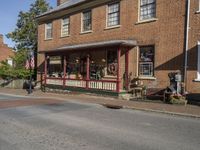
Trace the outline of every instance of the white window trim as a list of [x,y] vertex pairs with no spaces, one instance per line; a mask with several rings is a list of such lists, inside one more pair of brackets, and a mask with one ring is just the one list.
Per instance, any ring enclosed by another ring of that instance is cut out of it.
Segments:
[[[61,24],[61,37],[66,37],[70,36],[70,17],[68,16],[63,18],[62,17]],[[69,19],[69,28],[68,26],[69,30],[67,35],[63,35],[63,19],[64,19],[67,18]]]
[[199,8],[198,12],[200,12],[200,0],[199,1]]
[[[140,9],[141,5],[140,7],[141,1],[142,0],[138,0],[138,20],[136,24],[144,23],[149,22],[157,21],[158,20],[157,17],[157,12],[156,14],[157,11],[155,13],[155,17],[153,18],[141,20],[140,17],[141,12],[140,14]],[[158,10],[156,9],[157,7],[157,5],[155,6],[156,8],[154,9]],[[158,3],[154,3],[156,4]]]
[[198,6],[198,11],[197,9],[196,14],[199,14],[200,12],[200,0],[197,2],[199,3]]
[[[106,6],[106,28],[104,29],[112,29],[121,27],[121,5],[120,1],[118,2],[114,2],[107,5]],[[109,5],[115,4],[118,3],[119,5],[119,25],[109,26],[108,25],[108,15],[109,9]]]
[[197,60],[197,79],[194,80],[196,81],[200,81],[200,41],[198,41],[197,46],[197,57],[198,55]]
[[[92,9],[90,10],[88,10],[81,13],[81,30],[80,34],[91,33],[92,33],[92,28],[93,30],[92,24],[93,26],[93,20],[92,19],[93,17],[92,16],[93,14]],[[91,30],[84,31],[83,28],[83,14],[88,11],[91,11]]]
[[[45,25],[45,40],[49,40],[53,39],[53,23],[51,22],[47,23]],[[51,38],[47,38],[47,24],[48,24],[51,23],[52,25],[52,30],[51,28],[52,32],[52,37]]]

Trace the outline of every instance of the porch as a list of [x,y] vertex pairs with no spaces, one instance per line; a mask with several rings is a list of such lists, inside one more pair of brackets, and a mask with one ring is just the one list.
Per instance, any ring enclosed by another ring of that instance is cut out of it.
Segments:
[[[113,40],[115,41],[110,41],[93,43],[76,45],[69,46],[65,46],[52,50],[41,52],[45,55],[44,66],[44,80],[43,85],[44,87],[53,86],[57,88],[68,89],[83,90],[97,92],[109,92],[113,93],[118,94],[127,90],[128,88],[129,82],[128,78],[129,74],[129,50],[136,45],[136,42],[132,40]],[[120,58],[124,55],[125,59],[123,60]]]

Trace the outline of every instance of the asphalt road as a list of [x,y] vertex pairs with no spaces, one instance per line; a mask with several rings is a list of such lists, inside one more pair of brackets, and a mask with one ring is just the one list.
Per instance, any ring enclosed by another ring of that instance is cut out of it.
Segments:
[[[173,116],[155,113],[151,113],[139,111],[122,109],[109,109],[102,106],[91,104],[85,104],[69,102],[64,102],[62,103],[20,107],[0,109],[0,150],[198,150],[200,146],[200,120],[198,119]],[[11,100],[13,99],[20,100],[19,97],[4,96],[0,95],[0,100]]]

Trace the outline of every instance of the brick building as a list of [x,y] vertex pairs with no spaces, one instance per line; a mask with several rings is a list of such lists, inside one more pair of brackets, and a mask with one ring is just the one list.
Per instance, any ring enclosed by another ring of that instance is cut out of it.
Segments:
[[200,48],[198,51],[198,42],[200,45],[200,23],[199,0],[191,0],[189,23],[190,27],[188,31],[189,42],[187,51],[186,52],[187,29],[187,12],[188,0],[99,0],[57,0],[59,6],[37,17],[39,23],[38,30],[38,49],[39,53],[38,66],[39,72],[43,72],[45,76],[44,84],[47,86],[60,87],[73,90],[84,90],[92,92],[104,91],[110,93],[122,93],[127,91],[130,81],[139,80],[149,89],[153,88],[164,89],[169,85],[169,80],[168,73],[180,70],[182,75],[182,79],[186,84],[186,90],[191,93],[200,93],[200,87],[198,81],[200,81]]
[[3,61],[7,61],[11,66],[13,63],[12,58],[11,58],[14,54],[13,49],[7,46],[9,45],[5,44],[4,45],[3,37],[4,36],[0,34],[0,62]]

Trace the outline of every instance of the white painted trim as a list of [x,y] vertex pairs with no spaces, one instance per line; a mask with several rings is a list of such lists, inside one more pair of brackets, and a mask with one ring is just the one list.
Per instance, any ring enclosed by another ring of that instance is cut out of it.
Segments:
[[139,79],[146,80],[156,80],[156,77],[152,76],[147,77],[149,76],[138,76]]
[[[49,23],[45,23],[45,40],[49,40],[53,39],[53,22],[47,22]],[[47,38],[47,24],[48,24],[51,23],[52,25],[51,29],[52,31],[52,37],[51,38]]]
[[197,52],[198,50],[197,55],[198,55],[197,62],[197,79],[195,80],[200,80],[200,41],[198,41],[197,46]]
[[137,60],[136,69],[136,76],[139,76],[139,46],[137,46],[136,55],[137,59],[136,57]]
[[200,0],[199,1],[199,8],[198,12],[200,12]]
[[156,10],[155,15],[155,17],[153,18],[142,20],[140,18],[140,12],[141,0],[138,0],[138,21],[135,23],[138,24],[148,22],[150,22],[158,20],[156,17],[157,17],[156,13],[157,14],[157,1],[155,1],[155,12]]
[[[93,29],[93,9],[88,9],[90,10],[83,11],[81,14],[81,30],[80,34],[91,33]],[[91,30],[84,31],[83,28],[83,15],[86,11],[87,12],[90,11],[91,13]]]
[[[65,37],[69,37],[70,33],[70,16],[65,16],[67,17],[63,17],[61,20],[61,30],[59,31],[61,31],[60,35],[62,36],[60,36],[61,38]],[[63,29],[63,19],[65,19],[68,18],[69,20],[68,33],[67,35],[63,35],[63,31],[62,33]]]
[[[116,1],[118,2],[113,2],[106,5],[106,25],[105,29],[108,29],[117,28],[121,26],[121,1]],[[109,10],[108,12],[109,6],[109,5],[116,4],[118,3],[119,5],[119,24],[117,25],[112,26],[108,26],[108,14]]]

